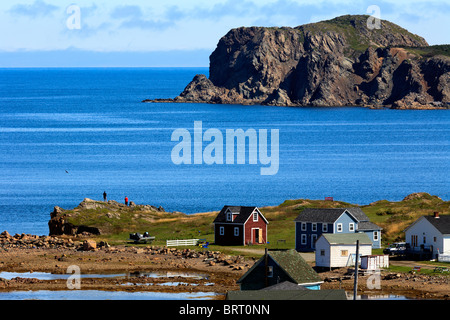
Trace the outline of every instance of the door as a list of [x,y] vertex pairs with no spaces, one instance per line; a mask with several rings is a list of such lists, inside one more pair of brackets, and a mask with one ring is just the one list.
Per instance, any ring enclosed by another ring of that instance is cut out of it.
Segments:
[[262,229],[258,228],[251,229],[253,230],[253,243],[257,244],[261,243],[262,237]]

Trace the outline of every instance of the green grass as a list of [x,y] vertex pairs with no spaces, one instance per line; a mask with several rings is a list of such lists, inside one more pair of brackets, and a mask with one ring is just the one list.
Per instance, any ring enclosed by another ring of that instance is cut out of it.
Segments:
[[[127,208],[119,211],[111,212],[107,209],[98,209],[82,210],[69,220],[73,223],[103,228],[104,232],[99,238],[107,241],[111,244],[128,244],[129,233],[137,232],[141,233],[148,232],[157,239],[152,244],[164,246],[167,240],[178,239],[189,239],[193,238],[204,239],[211,243],[209,249],[227,252],[239,252],[233,247],[213,245],[214,239],[213,221],[218,212],[188,215],[179,213],[175,214],[162,212],[144,212],[139,209]],[[382,235],[383,243],[389,243],[404,238],[403,230],[420,216],[425,215],[430,215],[437,210],[441,214],[450,214],[450,201],[444,201],[435,196],[424,193],[416,197],[410,197],[405,200],[396,202],[385,200],[381,200],[361,207],[370,220],[383,228]],[[277,206],[259,208],[269,221],[268,232],[269,244],[253,246],[248,248],[290,249],[295,247],[295,226],[294,219],[306,208],[332,208],[357,206],[346,202],[300,199],[287,200]],[[276,240],[286,240],[286,243],[280,243]]]
[[441,55],[445,56],[450,57],[450,45],[432,45],[434,46],[424,47],[404,47],[404,49],[411,53],[418,55],[422,57],[427,58],[432,57],[437,55]]

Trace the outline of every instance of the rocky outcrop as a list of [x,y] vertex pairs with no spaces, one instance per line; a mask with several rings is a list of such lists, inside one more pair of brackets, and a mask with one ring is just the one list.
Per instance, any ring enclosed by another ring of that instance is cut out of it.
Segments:
[[232,104],[257,104],[281,106],[345,106],[362,105],[375,107],[408,108],[450,108],[450,58],[446,55],[435,54],[426,56],[413,48],[430,48],[425,40],[392,23],[382,20],[380,29],[371,30],[367,28],[367,16],[343,16],[330,20],[301,26],[294,28],[271,28],[257,27],[233,29],[221,38],[216,48],[210,57],[210,74],[209,79],[204,75],[196,75],[179,96],[173,99],[144,100],[144,102],[182,102]]
[[[152,221],[156,215],[166,213],[163,208],[150,205],[137,205],[131,201],[129,206],[113,200],[106,202],[86,198],[75,208],[70,210],[66,210],[56,206],[50,215],[50,219],[48,223],[50,236],[57,235],[95,235],[106,234],[114,232],[114,226],[121,225],[125,226],[125,222],[135,226],[140,219],[147,221]],[[173,212],[173,214],[183,214],[179,212]]]

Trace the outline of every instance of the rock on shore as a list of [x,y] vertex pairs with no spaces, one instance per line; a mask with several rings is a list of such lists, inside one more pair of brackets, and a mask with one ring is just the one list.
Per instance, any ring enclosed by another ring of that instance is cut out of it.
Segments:
[[221,38],[215,50],[210,57],[209,79],[204,75],[196,75],[181,94],[173,99],[144,100],[144,102],[164,102],[238,104],[248,105],[255,104],[283,106],[349,106],[362,105],[372,107],[385,107],[403,109],[423,109],[450,108],[450,60],[448,46],[436,46],[430,47],[424,39],[388,21],[381,20],[381,29],[367,29],[367,20],[369,16],[348,15],[321,22],[304,25],[294,28],[284,27],[280,28],[248,27],[233,29]]
[[[50,219],[48,223],[49,229],[49,235],[72,235],[87,234],[96,235],[114,233],[114,227],[119,228],[126,228],[128,224],[136,224],[139,219],[143,219],[150,221],[159,214],[166,213],[162,207],[157,207],[150,205],[137,205],[131,201],[129,206],[113,200],[106,202],[93,200],[86,197],[75,209],[68,210],[55,206],[50,215]],[[171,214],[183,214],[178,211]]]

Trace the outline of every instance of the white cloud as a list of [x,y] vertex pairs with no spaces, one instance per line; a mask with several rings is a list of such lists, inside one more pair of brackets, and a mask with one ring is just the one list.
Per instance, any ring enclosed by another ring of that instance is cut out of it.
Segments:
[[[0,30],[9,30],[0,34],[0,50],[11,51],[22,49],[27,50],[56,50],[72,47],[86,50],[101,51],[142,51],[192,49],[208,49],[213,50],[219,40],[229,29],[242,26],[296,26],[307,23],[328,19],[344,14],[366,14],[367,7],[373,3],[381,7],[381,18],[392,21],[409,30],[426,38],[430,44],[441,43],[450,43],[450,33],[444,31],[450,12],[450,4],[444,2],[419,0],[405,1],[384,0],[374,3],[370,0],[349,1],[336,1],[316,0],[312,1],[290,0],[191,0],[179,1],[175,0],[157,1],[129,0],[125,5],[120,0],[72,0],[65,2],[58,0],[19,0],[19,3],[12,5],[5,2],[0,3]],[[65,22],[68,17],[65,8],[72,3],[81,6],[81,30],[67,30]]]

